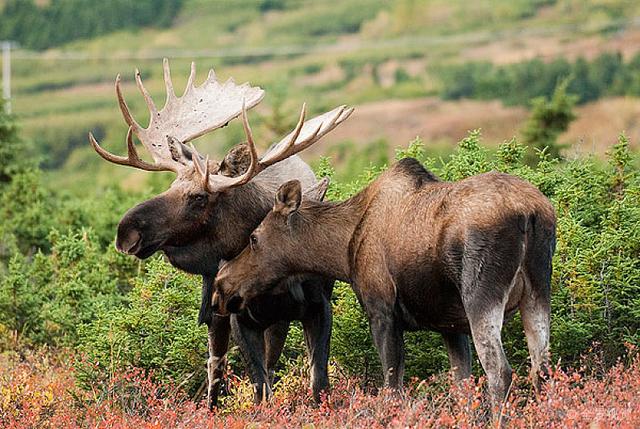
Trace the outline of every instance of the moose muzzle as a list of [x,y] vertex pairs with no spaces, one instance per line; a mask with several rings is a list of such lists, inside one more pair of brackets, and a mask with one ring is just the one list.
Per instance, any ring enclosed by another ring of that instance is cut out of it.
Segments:
[[223,315],[226,315],[230,313],[237,313],[243,310],[244,306],[244,300],[240,295],[239,288],[235,287],[227,280],[222,269],[215,280],[214,287],[215,291],[212,297],[212,308],[215,313]]

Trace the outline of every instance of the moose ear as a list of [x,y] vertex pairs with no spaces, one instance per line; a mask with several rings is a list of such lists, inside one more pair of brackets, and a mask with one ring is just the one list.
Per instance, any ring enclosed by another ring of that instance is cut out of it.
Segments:
[[[194,150],[195,148],[183,143],[171,136],[167,136],[168,146],[173,160],[184,165],[185,164],[184,159],[195,162],[194,157],[196,157],[203,163],[207,159]],[[209,159],[209,171],[212,172],[217,171],[219,166],[217,162]]]
[[301,183],[297,180],[291,180],[281,185],[276,194],[274,207],[273,210],[280,213],[285,216],[288,216],[299,208],[301,202],[302,196]]
[[322,201],[324,198],[329,186],[330,180],[328,177],[325,177],[319,181],[310,188],[305,191],[303,196],[305,200]]
[[251,161],[250,154],[250,150],[247,144],[240,144],[233,147],[225,156],[222,162],[220,163],[219,174],[231,177],[237,177],[247,171]]
[[[167,143],[172,159],[177,162],[184,164],[183,158],[185,158],[192,161],[194,154],[193,150],[187,145],[182,142],[176,138],[171,136],[167,136]],[[195,156],[199,156],[196,153]]]

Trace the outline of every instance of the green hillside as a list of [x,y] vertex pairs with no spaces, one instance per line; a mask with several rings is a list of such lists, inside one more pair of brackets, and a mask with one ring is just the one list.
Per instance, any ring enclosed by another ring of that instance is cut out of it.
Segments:
[[[86,134],[91,129],[113,150],[122,150],[125,130],[114,96],[113,83],[116,74],[123,73],[124,91],[137,118],[144,123],[146,111],[133,82],[133,70],[138,67],[155,100],[162,100],[161,57],[170,57],[176,88],[185,84],[190,60],[196,60],[202,80],[208,68],[214,67],[222,79],[232,75],[238,82],[248,80],[267,89],[268,96],[252,118],[264,146],[289,125],[302,101],[307,100],[313,113],[343,103],[362,105],[370,101],[442,95],[449,65],[474,62],[517,63],[538,56],[574,58],[581,55],[590,58],[603,51],[621,51],[626,59],[634,54],[637,44],[617,43],[621,37],[632,37],[638,32],[639,2],[605,0],[579,1],[567,0],[450,2],[442,0],[422,1],[405,0],[387,1],[361,0],[330,1],[282,0],[184,0],[169,27],[127,28],[87,40],[77,40],[43,51],[18,50],[13,53],[13,106],[25,133],[47,169],[64,169],[57,178],[79,180],[74,173],[92,171],[85,179],[96,180],[95,167],[106,173],[112,169],[92,154],[86,143]],[[203,138],[205,150],[217,153],[240,138],[241,132],[237,125]],[[41,8],[57,2],[37,2]],[[102,180],[109,181],[108,174],[98,174]],[[540,50],[531,55],[531,44]]]

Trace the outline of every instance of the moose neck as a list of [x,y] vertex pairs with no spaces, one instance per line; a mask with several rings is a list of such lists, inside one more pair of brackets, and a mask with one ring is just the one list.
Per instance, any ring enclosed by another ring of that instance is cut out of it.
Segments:
[[213,239],[222,259],[231,259],[241,252],[246,245],[250,234],[260,223],[272,207],[273,194],[259,184],[255,183],[249,183],[220,195],[216,212],[212,220],[210,235]]
[[[303,251],[298,254],[304,258],[305,270],[347,282],[351,280],[350,246],[352,238],[366,210],[366,192],[361,192],[350,199],[340,203],[329,203],[307,202],[297,213],[297,221],[303,223],[302,227],[308,230],[308,240],[303,240],[305,248],[308,252]],[[316,257],[323,254],[321,258]]]

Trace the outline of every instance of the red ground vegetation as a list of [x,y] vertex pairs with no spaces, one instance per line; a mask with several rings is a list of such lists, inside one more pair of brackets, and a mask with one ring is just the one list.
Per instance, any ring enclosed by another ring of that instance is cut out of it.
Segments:
[[[310,405],[310,397],[303,378],[295,375],[283,379],[273,400],[261,407],[249,404],[249,383],[231,376],[230,388],[236,395],[226,399],[225,409],[210,414],[202,403],[191,401],[178,387],[154,383],[152,375],[136,369],[113,374],[104,380],[84,380],[80,372],[58,354],[25,352],[0,354],[0,427],[5,428],[151,428],[195,428],[296,427],[309,428],[332,427],[366,428],[445,427],[471,428],[498,425],[489,419],[483,396],[483,378],[450,387],[443,376],[424,381],[412,380],[402,396],[382,391],[375,395],[363,392],[358,386],[358,380],[342,378],[334,380],[332,392],[318,408]],[[509,400],[503,405],[501,423],[509,427],[603,427],[640,427],[640,356],[631,348],[626,363],[621,360],[617,365],[603,372],[553,370],[540,395],[534,395],[525,379],[516,378]]]

